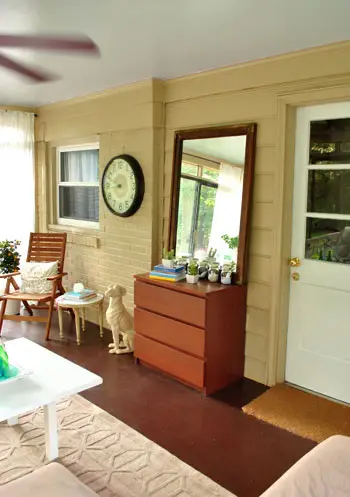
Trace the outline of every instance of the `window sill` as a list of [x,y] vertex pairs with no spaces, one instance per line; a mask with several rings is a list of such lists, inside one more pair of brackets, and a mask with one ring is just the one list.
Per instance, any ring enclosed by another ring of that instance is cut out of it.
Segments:
[[97,235],[100,231],[98,228],[94,229],[84,228],[86,227],[66,226],[62,225],[50,224],[47,229],[51,232],[57,232],[62,231],[67,233],[67,243],[70,245],[75,245],[88,247],[93,248],[99,248],[99,243],[100,241]]
[[54,231],[61,231],[69,233],[84,234],[88,234],[95,235],[101,231],[99,227],[89,228],[69,225],[57,224],[49,224],[47,229]]

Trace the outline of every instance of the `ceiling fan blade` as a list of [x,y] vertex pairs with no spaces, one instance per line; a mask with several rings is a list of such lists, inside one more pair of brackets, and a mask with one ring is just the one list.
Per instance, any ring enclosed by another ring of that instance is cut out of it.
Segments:
[[99,54],[99,50],[95,43],[89,37],[60,37],[25,35],[0,35],[0,47],[13,48],[30,48],[44,50],[71,51],[91,53],[92,54]]
[[33,81],[38,82],[46,82],[51,81],[56,79],[54,76],[47,73],[30,68],[22,64],[18,63],[0,53],[0,68],[3,67],[20,74],[28,78]]

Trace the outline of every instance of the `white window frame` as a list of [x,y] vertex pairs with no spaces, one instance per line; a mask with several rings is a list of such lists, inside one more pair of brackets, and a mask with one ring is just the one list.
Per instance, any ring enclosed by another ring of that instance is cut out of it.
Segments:
[[57,147],[56,152],[56,162],[57,184],[56,196],[57,200],[57,221],[59,225],[74,226],[85,228],[96,229],[100,228],[100,223],[96,221],[89,221],[61,218],[59,216],[60,211],[59,198],[59,186],[95,186],[99,187],[99,181],[95,182],[61,182],[61,165],[60,161],[61,153],[64,152],[85,151],[88,150],[100,150],[99,143],[86,143],[86,144],[67,146],[63,146]]

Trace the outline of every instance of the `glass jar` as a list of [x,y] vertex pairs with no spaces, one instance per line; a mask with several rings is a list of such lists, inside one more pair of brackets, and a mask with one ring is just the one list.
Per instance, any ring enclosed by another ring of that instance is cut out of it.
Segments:
[[208,272],[209,266],[207,261],[206,260],[202,260],[199,264],[198,269],[199,277],[201,280],[205,280],[208,279]]
[[187,271],[187,266],[188,262],[187,257],[183,256],[181,256],[175,260],[175,268],[182,267],[184,267],[185,271]]
[[218,263],[212,263],[209,265],[208,280],[211,282],[218,282],[219,278],[219,276],[220,268]]
[[222,268],[221,273],[220,280],[222,284],[229,285],[232,283],[232,268],[231,264],[224,264]]

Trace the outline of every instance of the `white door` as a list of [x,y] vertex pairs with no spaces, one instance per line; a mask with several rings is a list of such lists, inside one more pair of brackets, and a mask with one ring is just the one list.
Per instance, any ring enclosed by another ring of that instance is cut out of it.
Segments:
[[350,102],[300,108],[297,112],[292,235],[291,257],[300,259],[300,266],[291,267],[289,319],[287,346],[286,381],[339,400],[350,403]]

